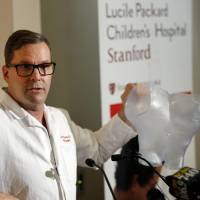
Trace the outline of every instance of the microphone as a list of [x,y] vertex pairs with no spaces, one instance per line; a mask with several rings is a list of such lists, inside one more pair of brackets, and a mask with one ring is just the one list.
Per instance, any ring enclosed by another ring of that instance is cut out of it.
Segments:
[[200,199],[200,193],[199,189],[200,181],[200,172],[199,170],[187,167],[184,167],[182,168],[174,174],[166,177],[166,181],[168,182],[169,188],[169,192],[174,196],[179,199],[184,200],[196,200]]
[[85,163],[90,167],[95,167],[95,163],[94,160],[87,158],[89,159],[86,159]]
[[114,200],[117,200],[111,186],[107,176],[105,172],[101,166],[97,165],[93,159],[88,158],[88,159],[85,160],[85,163],[90,167],[96,167],[97,169],[101,169],[100,170],[103,174],[107,184]]

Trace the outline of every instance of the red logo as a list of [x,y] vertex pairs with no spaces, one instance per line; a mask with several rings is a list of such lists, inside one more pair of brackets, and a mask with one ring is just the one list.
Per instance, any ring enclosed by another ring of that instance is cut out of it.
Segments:
[[110,117],[112,117],[117,113],[119,112],[122,106],[122,103],[117,103],[115,104],[111,104],[110,107]]
[[109,86],[109,90],[111,95],[113,95],[115,92],[116,88],[116,84],[114,83],[110,83]]

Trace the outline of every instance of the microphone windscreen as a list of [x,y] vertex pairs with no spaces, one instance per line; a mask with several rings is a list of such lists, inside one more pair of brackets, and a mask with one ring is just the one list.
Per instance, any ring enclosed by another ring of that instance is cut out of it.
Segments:
[[95,165],[95,164],[94,160],[93,160],[89,158],[85,160],[85,163],[90,167],[94,167]]
[[179,171],[172,175],[166,177],[166,178],[167,183],[168,181],[169,191],[171,194],[179,199],[188,200],[197,200],[200,195],[199,189],[200,179],[200,172],[199,170],[187,167],[184,167],[179,170]]

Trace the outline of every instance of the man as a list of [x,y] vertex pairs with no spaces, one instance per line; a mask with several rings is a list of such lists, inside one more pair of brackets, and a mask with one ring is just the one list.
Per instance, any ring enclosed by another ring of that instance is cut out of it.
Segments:
[[72,122],[67,112],[56,108],[45,105],[45,101],[49,92],[51,81],[56,65],[52,60],[51,49],[48,41],[43,35],[26,30],[20,30],[15,32],[9,37],[5,47],[5,64],[2,68],[3,76],[7,84],[7,88],[0,89],[0,150],[1,154],[0,165],[0,200],[13,200],[17,198],[21,200],[76,200],[76,169],[78,165],[84,166],[86,158],[90,157],[100,164],[106,161],[114,151],[124,144],[131,138],[136,136],[136,132],[129,126],[124,114],[123,108],[128,94],[134,85],[128,85],[122,97],[123,104],[122,109],[111,121],[99,130],[95,132],[85,129],[83,129]]
[[138,155],[137,154],[139,150],[138,137],[134,137],[136,138],[131,139],[127,144],[123,146],[121,154],[125,157],[127,157],[127,159],[118,161],[115,174],[116,184],[115,193],[117,200],[163,200],[165,199],[163,194],[157,189],[155,187],[157,183],[158,179],[158,177],[152,169],[148,166],[142,165],[139,161],[134,155]]

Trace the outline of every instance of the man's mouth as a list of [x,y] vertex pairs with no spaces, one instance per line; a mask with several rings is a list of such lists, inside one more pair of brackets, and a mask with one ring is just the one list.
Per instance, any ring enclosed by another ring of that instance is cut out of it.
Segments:
[[40,87],[34,87],[27,89],[30,91],[34,91],[32,92],[36,91],[34,92],[44,91],[44,88]]

